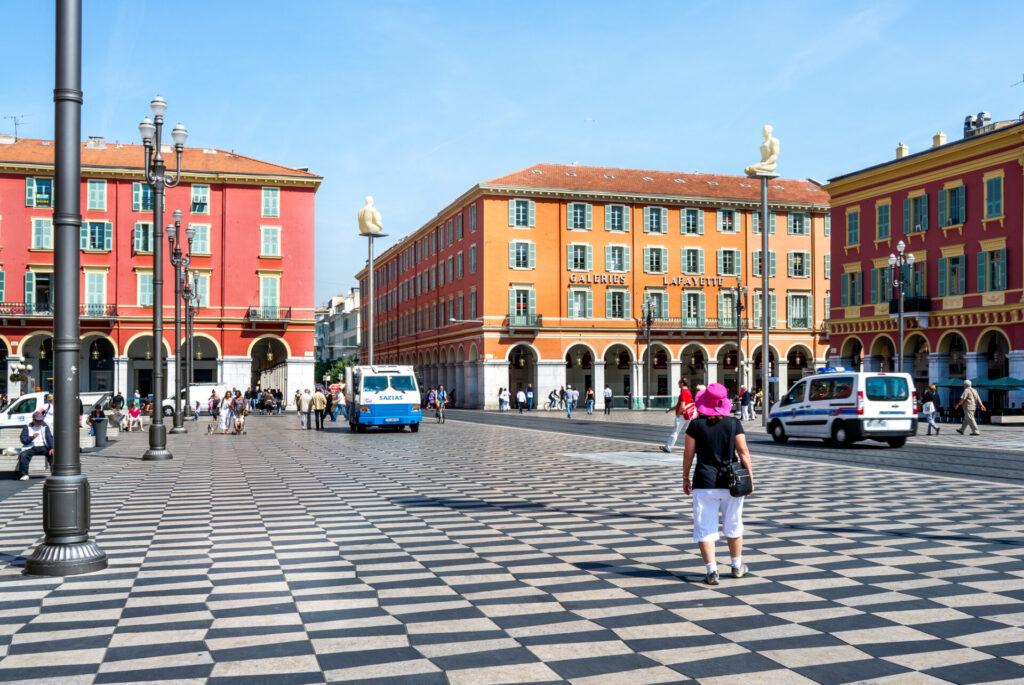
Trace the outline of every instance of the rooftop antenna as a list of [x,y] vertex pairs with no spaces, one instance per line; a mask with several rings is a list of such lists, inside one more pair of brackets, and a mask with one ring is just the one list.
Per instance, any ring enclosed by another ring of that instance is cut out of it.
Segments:
[[15,141],[19,140],[18,139],[18,127],[25,119],[24,115],[18,115],[14,116],[4,116],[3,119],[9,119],[13,121],[15,133],[14,132]]
[[1010,85],[1010,87],[1012,87],[1023,84],[1021,83],[1024,83],[1024,75],[1022,75],[1022,80]]

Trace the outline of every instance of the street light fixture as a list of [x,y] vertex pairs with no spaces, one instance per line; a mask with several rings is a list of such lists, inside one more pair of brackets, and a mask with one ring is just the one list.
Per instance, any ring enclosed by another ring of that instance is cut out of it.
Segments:
[[747,287],[743,285],[742,276],[736,275],[735,303],[735,310],[737,329],[736,363],[737,375],[737,396],[741,387],[745,385],[745,381],[744,374],[742,370],[743,363],[741,359],[741,349],[743,334],[743,315],[745,298],[747,291]]
[[654,318],[653,313],[652,301],[649,293],[646,293],[644,301],[642,315],[643,313],[642,325],[645,329],[646,341],[646,368],[644,388],[645,394],[645,408],[651,408],[650,384],[650,377],[652,373],[651,332]]
[[150,104],[154,119],[144,118],[138,128],[143,141],[145,181],[153,189],[153,206],[154,214],[152,243],[153,255],[153,317],[152,332],[154,351],[153,390],[155,407],[149,433],[149,448],[142,456],[143,460],[166,460],[174,458],[166,445],[166,428],[163,421],[162,401],[165,394],[163,335],[163,301],[162,242],[165,189],[177,186],[181,177],[181,164],[183,149],[188,133],[180,122],[171,133],[174,142],[177,168],[173,177],[166,173],[167,169],[162,156],[162,131],[167,104],[161,96],[157,95]]
[[906,245],[901,239],[897,245],[898,255],[890,254],[888,260],[892,273],[892,284],[897,288],[898,308],[898,338],[897,361],[897,373],[903,373],[903,365],[904,314],[904,297],[906,282],[903,266],[912,267],[915,261],[914,253],[905,253]]
[[170,262],[174,268],[175,282],[175,367],[176,373],[174,415],[173,426],[169,432],[176,435],[188,432],[183,423],[183,415],[181,403],[183,367],[181,349],[181,331],[182,291],[184,277],[191,260],[191,253],[195,230],[191,225],[184,230],[188,243],[188,254],[183,256],[181,241],[181,221],[183,215],[181,209],[175,209],[173,213],[174,223],[167,226],[167,234]]
[[181,298],[185,306],[186,372],[186,387],[190,387],[194,382],[194,366],[193,361],[202,359],[201,349],[195,345],[194,332],[194,308],[198,301],[198,285],[190,274],[187,266],[181,267],[182,288]]

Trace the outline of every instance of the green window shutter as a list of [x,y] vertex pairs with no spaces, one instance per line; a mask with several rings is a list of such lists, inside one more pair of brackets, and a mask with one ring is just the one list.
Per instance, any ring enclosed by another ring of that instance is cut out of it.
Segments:
[[921,225],[922,231],[927,231],[929,227],[928,212],[928,196],[927,193],[922,196],[920,201],[922,209],[921,216]]
[[0,269],[0,301],[6,301],[5,284],[5,273]]
[[643,251],[644,273],[651,273],[650,268],[650,247],[644,247]]
[[938,225],[941,227],[947,225],[946,216],[946,202],[947,190],[940,190],[938,193],[937,203],[938,215]]
[[650,207],[643,207],[643,233],[650,233]]
[[947,258],[941,256],[938,261],[938,270],[937,295],[941,297],[945,296],[947,292],[946,283]]
[[593,271],[593,247],[587,244],[586,249],[586,271]]
[[623,232],[629,232],[630,230],[631,206],[623,206]]
[[509,226],[515,226],[515,200],[511,198],[508,202],[508,222]]
[[627,272],[631,271],[630,251],[630,247],[627,246],[623,248],[624,255],[623,258],[623,262],[624,270]]
[[80,226],[80,249],[84,250],[89,248],[89,229],[87,224],[83,222]]
[[132,211],[141,211],[141,183],[137,182],[133,182],[132,187]]
[[535,226],[535,202],[530,199],[528,207],[528,224],[531,228]]
[[769,211],[767,221],[768,225],[769,235],[775,234],[776,230],[777,217],[774,212]]
[[743,231],[742,226],[743,213],[739,209],[735,209],[733,213],[734,219],[733,227],[733,231],[738,233]]
[[703,248],[698,248],[697,255],[698,253],[698,273],[703,274],[705,270],[704,253]]
[[509,255],[508,253],[509,267],[510,269],[516,266],[516,242],[510,242],[508,246]]
[[723,213],[721,209],[717,209],[716,212],[716,232],[722,232],[723,228]]
[[528,247],[528,252],[529,266],[531,269],[536,267],[536,247],[535,243],[531,242]]
[[905,198],[903,202],[903,234],[909,234],[911,229],[911,201],[909,198]]
[[794,252],[787,252],[787,264],[788,273],[787,271],[789,277],[794,277]]
[[724,293],[720,291],[717,297],[717,307],[718,327],[722,328],[729,324],[724,315],[725,310],[724,299]]
[[754,277],[760,278],[762,273],[761,268],[760,260],[761,252],[760,250],[754,250],[752,253],[752,272]]
[[769,327],[775,327],[777,319],[776,297],[775,293],[769,293]]
[[790,328],[794,328],[793,317],[793,297],[791,294],[787,294],[786,299],[787,327]]
[[757,328],[761,327],[761,318],[762,314],[761,299],[761,293],[755,293],[753,299],[754,306],[753,319],[754,327]]
[[26,271],[24,278],[24,302],[27,307],[34,306],[35,300],[35,274],[30,271]]
[[879,276],[877,268],[872,268],[871,273],[870,303],[874,304],[878,302],[878,290]]
[[792,212],[787,212],[787,234],[791,235],[794,234],[795,229],[794,222],[794,216]]
[[845,274],[841,274],[841,306],[847,306],[849,302],[849,293],[848,274],[843,273]]
[[661,233],[668,234],[668,211],[666,208],[662,208],[659,210],[661,214]]
[[769,252],[769,277],[771,278],[776,276],[776,255],[775,251],[771,250]]
[[612,292],[609,288],[606,291],[606,299],[605,318],[612,318]]
[[613,248],[609,246],[605,246],[605,271],[612,271],[612,256]]
[[735,271],[734,275],[740,275],[743,273],[742,264],[742,254],[741,250],[737,249],[733,249],[732,251],[734,254],[734,263]]
[[575,313],[573,307],[574,291],[570,290],[567,293],[567,301],[566,316],[569,318],[575,318]]
[[700,291],[698,301],[698,321],[697,323],[698,327],[705,327],[705,293]]
[[696,210],[697,216],[697,220],[698,234],[703,236],[704,232],[704,211],[701,207]]
[[30,207],[35,207],[35,179],[27,176],[26,181],[25,206]]
[[593,291],[588,290],[586,294],[586,318],[590,319],[593,318]]
[[585,204],[586,226],[587,230],[592,230],[593,219],[592,212],[593,208],[591,204]]
[[977,253],[977,292],[986,292],[987,278],[988,253],[981,251]]
[[662,267],[660,273],[668,273],[668,248],[660,248],[661,256],[661,261]]
[[623,308],[624,318],[632,318],[631,301],[631,296],[630,292],[626,291],[623,295]]
[[611,217],[612,211],[611,212],[612,206],[610,205],[604,205],[604,231],[612,231]]
[[754,210],[752,213],[752,232],[755,234],[760,234],[760,227],[761,219],[759,210]]
[[804,224],[803,235],[811,235],[811,213],[804,213]]
[[112,249],[112,222],[105,222],[104,229],[104,249],[108,251]]
[[724,262],[723,249],[719,248],[721,249],[716,250],[717,262],[717,275],[723,275],[724,266]]
[[687,273],[687,249],[683,247],[680,251],[680,273]]
[[566,247],[567,252],[566,255],[567,256],[566,267],[569,270],[574,270],[573,257],[573,245],[569,243]]
[[958,273],[958,285],[960,294],[964,294],[966,291],[965,283],[966,283],[966,256],[960,256],[954,259],[956,259],[959,266]]
[[863,283],[863,271],[857,271],[855,277],[856,305],[863,305],[863,296],[864,292]]
[[509,289],[509,316],[511,317],[516,314],[516,293],[515,289]]
[[962,185],[955,190],[958,196],[958,217],[957,219],[958,223],[964,223],[966,218],[965,186]]

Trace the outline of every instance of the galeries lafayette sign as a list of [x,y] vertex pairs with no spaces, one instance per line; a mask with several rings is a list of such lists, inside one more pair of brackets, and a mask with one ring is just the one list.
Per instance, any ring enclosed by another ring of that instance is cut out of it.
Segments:
[[[687,276],[670,277],[663,276],[663,285],[668,286],[694,287],[725,286],[725,277],[709,277]],[[627,285],[627,274],[588,274],[570,273],[569,278],[569,284],[598,284]]]

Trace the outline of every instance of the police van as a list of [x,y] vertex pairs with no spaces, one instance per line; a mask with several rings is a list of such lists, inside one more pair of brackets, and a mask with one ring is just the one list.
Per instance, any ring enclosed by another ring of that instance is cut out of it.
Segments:
[[417,432],[422,418],[420,393],[412,366],[374,365],[370,366],[351,366],[346,369],[345,400],[350,429],[354,432],[365,432],[368,426],[391,427],[395,430],[401,430],[407,424],[412,432]]
[[771,407],[767,429],[776,443],[784,443],[790,438],[819,438],[839,446],[849,446],[855,442],[870,440],[888,443],[892,447],[902,447],[908,437],[917,434],[916,394],[911,376],[905,373],[861,372],[844,368],[822,368],[816,373],[802,379],[791,387],[780,400]]

